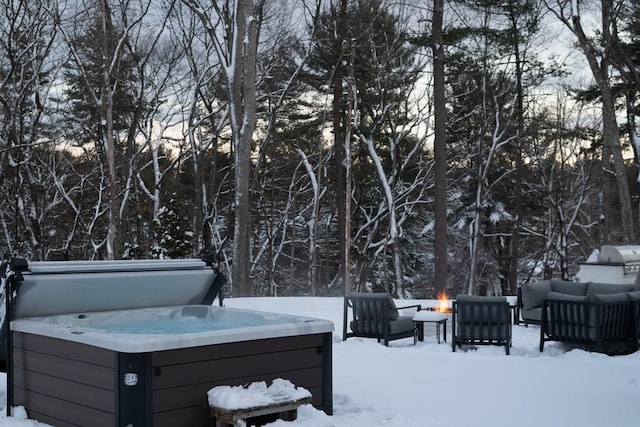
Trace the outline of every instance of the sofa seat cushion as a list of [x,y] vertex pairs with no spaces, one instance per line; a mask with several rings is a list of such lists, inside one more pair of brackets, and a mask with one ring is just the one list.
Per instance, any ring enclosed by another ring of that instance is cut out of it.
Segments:
[[617,293],[591,294],[587,297],[590,302],[599,303],[627,303],[629,300],[629,295],[625,292],[619,292]]
[[588,283],[586,282],[573,282],[553,280],[551,282],[551,291],[558,293],[570,295],[585,296],[587,291]]
[[616,294],[622,292],[628,292],[637,290],[634,284],[612,284],[593,282],[588,282],[587,288],[586,295],[589,296],[596,294]]
[[533,309],[541,306],[548,293],[551,292],[551,282],[547,280],[539,282],[527,283],[521,285],[522,304],[524,309]]

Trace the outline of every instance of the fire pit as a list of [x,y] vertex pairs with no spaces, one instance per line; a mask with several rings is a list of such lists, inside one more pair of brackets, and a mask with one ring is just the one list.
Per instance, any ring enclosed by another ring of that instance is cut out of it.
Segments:
[[436,305],[426,308],[427,310],[447,314],[452,314],[452,300],[449,300],[447,295],[445,291],[438,293],[437,297],[437,301]]

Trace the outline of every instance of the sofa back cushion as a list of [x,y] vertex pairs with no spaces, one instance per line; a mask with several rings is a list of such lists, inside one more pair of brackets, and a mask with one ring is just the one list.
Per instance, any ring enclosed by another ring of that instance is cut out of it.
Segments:
[[551,280],[551,290],[554,292],[571,295],[580,296],[586,296],[588,282],[571,282],[567,281]]
[[593,282],[588,282],[587,288],[586,295],[589,296],[596,294],[614,294],[623,292],[630,292],[638,289],[632,284],[613,284]]
[[553,291],[548,293],[547,298],[551,300],[570,301],[581,302],[587,300],[587,297],[583,295],[577,295]]
[[544,300],[549,292],[551,292],[551,282],[548,280],[544,281],[529,283],[525,283],[521,285],[521,291],[523,308],[527,310],[541,307]]

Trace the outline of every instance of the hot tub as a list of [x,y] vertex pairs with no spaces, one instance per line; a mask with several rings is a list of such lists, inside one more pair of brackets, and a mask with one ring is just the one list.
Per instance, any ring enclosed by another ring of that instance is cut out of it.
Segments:
[[[32,294],[32,302],[18,299],[16,312],[40,314],[20,317],[11,321],[12,398],[14,406],[24,405],[30,418],[57,426],[119,426],[126,427],[153,426],[210,426],[206,392],[216,385],[239,385],[255,381],[268,381],[283,377],[313,393],[313,405],[332,414],[331,356],[333,323],[325,320],[220,307],[204,304],[184,304],[131,308],[131,299],[115,304],[116,298],[101,308],[116,308],[123,303],[126,309],[60,311],[45,307],[35,296],[40,294],[59,295],[47,286],[56,283],[74,292],[73,296],[60,301],[61,305],[96,308],[96,301],[81,303],[78,288],[97,284],[101,276],[115,274],[114,268],[99,272],[45,273],[41,272],[32,276],[25,274],[21,289],[22,296]],[[145,270],[118,271],[120,290],[135,287],[136,278],[150,286],[145,292],[162,290],[169,277],[171,292],[175,293],[175,274],[145,282]],[[190,294],[206,295],[206,285],[191,289]],[[164,299],[156,293],[148,299],[159,300]],[[185,301],[194,299],[190,296],[173,299]],[[91,300],[91,292],[83,296]],[[36,281],[41,289],[32,286]]]

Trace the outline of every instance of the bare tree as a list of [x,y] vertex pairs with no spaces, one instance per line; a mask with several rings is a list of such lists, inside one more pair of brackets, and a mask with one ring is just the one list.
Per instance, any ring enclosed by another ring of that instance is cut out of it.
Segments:
[[48,8],[52,7],[52,1],[19,1],[1,0],[0,7],[3,16],[0,20],[0,189],[4,192],[0,208],[0,218],[8,249],[39,259],[45,257],[46,249],[43,245],[46,234],[44,221],[48,207],[47,181],[39,164],[39,156],[46,158],[51,148],[50,137],[45,126],[50,117],[50,96],[55,74],[59,70],[53,57],[57,35],[57,24],[48,19]]
[[[562,24],[573,33],[584,56],[597,86],[601,99],[602,106],[603,148],[603,157],[605,182],[609,181],[610,175],[613,174],[620,204],[620,215],[622,230],[621,241],[629,243],[637,242],[632,212],[631,201],[620,139],[620,134],[616,116],[615,99],[611,80],[612,58],[614,57],[616,45],[618,12],[621,2],[614,0],[601,0],[600,28],[592,34],[588,35],[583,26],[581,7],[585,2],[578,0],[547,1],[547,6]],[[605,222],[615,221],[610,202],[606,204],[610,212],[605,216]],[[613,170],[608,170],[611,163]],[[610,241],[608,236],[604,242]]]
[[231,281],[234,287],[236,295],[243,296],[250,295],[252,286],[250,274],[251,268],[250,234],[251,228],[250,188],[251,155],[253,134],[256,126],[256,60],[259,28],[264,0],[256,2],[250,0],[224,1],[221,6],[216,3],[206,4],[198,0],[182,0],[196,15],[200,20],[212,42],[223,66],[226,90],[229,101],[229,114],[232,133],[235,179],[233,258]]

